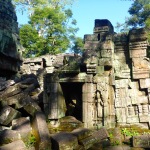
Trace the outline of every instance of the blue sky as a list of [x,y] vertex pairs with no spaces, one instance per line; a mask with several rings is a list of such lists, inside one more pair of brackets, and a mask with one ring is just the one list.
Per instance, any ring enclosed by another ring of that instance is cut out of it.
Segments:
[[[129,8],[133,2],[134,1],[126,0],[76,0],[72,7],[71,8],[73,12],[73,16],[77,21],[77,27],[79,27],[79,32],[78,30],[77,36],[82,37],[82,39],[85,34],[92,34],[93,32],[94,24],[94,20],[97,19],[106,19],[110,20],[113,26],[115,26],[117,22],[123,23],[125,19],[125,17],[127,17],[129,16],[128,11]],[[22,24],[27,23],[27,18],[24,12],[24,15],[20,14],[17,13],[18,21],[19,24]]]

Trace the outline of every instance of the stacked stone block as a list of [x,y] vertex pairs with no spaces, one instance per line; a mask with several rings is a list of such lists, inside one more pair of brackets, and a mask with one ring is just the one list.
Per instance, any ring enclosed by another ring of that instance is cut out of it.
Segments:
[[[18,71],[22,61],[21,55],[23,48],[20,43],[20,40],[18,34],[19,34],[18,27],[17,18],[15,12],[14,7],[11,2],[11,0],[3,0],[1,1],[0,2],[0,69],[9,71],[16,72]],[[2,70],[0,74],[8,75],[7,74],[7,73],[3,71],[2,73]]]
[[[44,75],[44,99],[43,101],[46,114],[49,119],[55,121],[66,115],[67,107],[67,102],[64,95],[62,84],[73,83],[80,84],[82,87],[82,103],[82,117],[80,121],[83,122],[85,127],[92,128],[98,128],[102,126],[110,127],[114,127],[116,123],[123,125],[130,125],[137,124],[149,128],[149,111],[150,79],[149,75],[150,67],[149,59],[146,57],[146,53],[148,44],[145,29],[133,29],[127,34],[117,34],[113,32],[113,27],[109,21],[105,19],[104,20],[96,19],[93,34],[86,34],[84,37],[84,50],[83,56],[76,59],[76,56],[71,54],[60,54],[53,56],[42,56],[39,64],[37,60],[32,65],[31,60],[28,64],[29,68],[33,65],[40,64],[37,71],[42,67],[48,73]],[[76,92],[72,84],[71,88]]]

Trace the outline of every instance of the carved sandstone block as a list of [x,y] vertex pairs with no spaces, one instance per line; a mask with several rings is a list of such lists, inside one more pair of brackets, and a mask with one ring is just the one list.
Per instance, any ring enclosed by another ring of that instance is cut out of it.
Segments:
[[121,79],[119,80],[115,80],[115,88],[123,88],[127,87],[130,81],[129,79]]
[[10,129],[6,129],[0,132],[0,144],[7,144],[20,139],[21,138],[19,132],[18,131],[8,130]]
[[43,113],[41,112],[37,112],[35,115],[34,119],[33,120],[32,126],[34,133],[37,135],[38,139],[37,137],[38,142],[37,140],[38,144],[38,149],[40,150],[44,150],[46,149],[51,150],[51,143],[50,136],[48,128],[46,121],[46,119]]
[[133,147],[137,147],[146,148],[150,148],[150,141],[149,143],[150,139],[150,137],[148,134],[146,135],[133,136]]
[[100,140],[108,139],[109,135],[107,130],[103,127],[104,128],[101,128],[97,131],[96,131],[91,135],[94,136],[97,141],[102,141]]
[[20,133],[22,137],[26,137],[31,133],[32,129],[30,124],[30,120],[29,117],[20,117],[22,118],[14,119],[12,122],[12,129],[19,132]]
[[84,41],[98,41],[98,34],[87,34],[85,35],[84,36]]
[[140,87],[141,89],[146,88],[150,88],[150,78],[145,78],[147,79],[140,79],[139,81],[140,83]]
[[76,149],[78,146],[78,142],[77,137],[71,134],[72,133],[61,132],[59,133],[58,133],[54,135],[51,136],[52,142],[52,149],[55,150],[53,149],[58,150],[67,150]]
[[17,118],[21,116],[21,113],[18,111],[9,106],[6,106],[2,108],[0,112],[0,124],[5,125],[9,125],[13,119]]
[[3,146],[0,146],[0,149],[3,150],[8,150],[12,149],[13,150],[13,149],[18,150],[27,150],[27,149],[24,142],[22,140],[18,140],[16,141],[15,141],[11,143],[7,144]]
[[86,43],[85,41],[84,48],[85,49],[99,50],[100,49],[100,45],[99,41],[87,41]]
[[129,51],[130,55],[130,58],[134,58],[145,57],[147,56],[147,52],[146,49],[139,49],[135,50],[131,50]]
[[117,122],[122,122],[123,123],[124,122],[125,124],[126,120],[126,114],[127,116],[126,109],[124,108],[116,108],[116,112]]
[[77,140],[81,140],[91,135],[92,135],[92,130],[85,128],[80,128],[73,130],[71,133],[79,139]]

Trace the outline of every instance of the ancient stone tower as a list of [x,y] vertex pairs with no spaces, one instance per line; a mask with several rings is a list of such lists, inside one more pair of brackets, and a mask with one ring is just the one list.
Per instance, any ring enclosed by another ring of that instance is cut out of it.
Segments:
[[148,43],[146,33],[144,29],[133,29],[127,34],[116,34],[110,21],[105,19],[96,19],[93,34],[86,34],[84,37],[84,47],[85,51],[82,56],[71,54],[60,54],[53,56],[47,55],[40,58],[37,64],[35,59],[24,62],[24,66],[31,66],[27,68],[34,68],[31,72],[35,72],[35,68],[40,68],[42,64],[45,68],[46,73],[44,77],[44,101],[43,99],[45,113],[48,119],[55,122],[60,118],[66,116],[73,116],[84,123],[84,126],[90,128],[98,128],[102,126],[109,127],[113,127],[117,124],[122,125],[138,125],[149,128],[150,112],[150,64],[149,60],[146,56]]
[[4,76],[6,77],[11,75],[17,72],[22,61],[21,58],[20,52],[21,52],[23,48],[21,47],[18,35],[19,34],[18,29],[17,17],[16,16],[13,5],[12,6],[11,0],[1,0],[0,3],[0,76]]

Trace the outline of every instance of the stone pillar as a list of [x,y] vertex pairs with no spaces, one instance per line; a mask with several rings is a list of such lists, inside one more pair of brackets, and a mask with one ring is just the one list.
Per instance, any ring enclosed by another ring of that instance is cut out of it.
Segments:
[[66,108],[65,100],[63,94],[60,83],[58,82],[59,80],[56,75],[52,75],[50,74],[45,77],[44,88],[45,88],[44,93],[44,99],[45,111],[48,118],[49,119],[54,119],[54,120],[65,116]]
[[96,108],[94,100],[95,96],[96,85],[92,83],[85,83],[83,86],[82,90],[82,94],[83,106],[82,105],[83,109],[82,111],[83,117],[83,119],[84,127],[89,128],[93,128],[94,121],[95,115],[95,109],[96,111],[95,107]]

